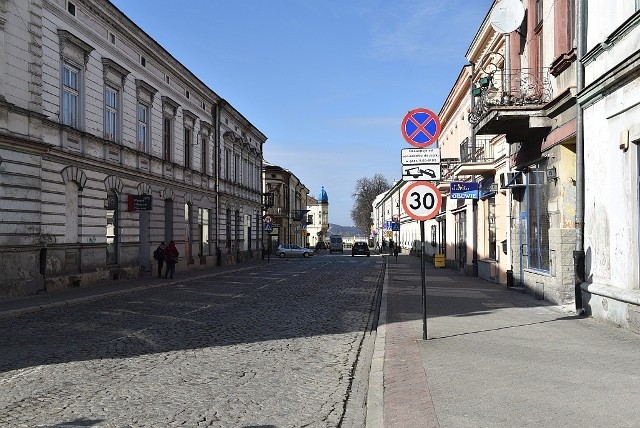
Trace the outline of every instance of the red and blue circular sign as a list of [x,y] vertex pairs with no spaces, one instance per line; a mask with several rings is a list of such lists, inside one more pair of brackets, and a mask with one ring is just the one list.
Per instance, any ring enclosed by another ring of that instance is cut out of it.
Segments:
[[410,144],[418,148],[426,147],[436,142],[441,130],[441,125],[438,116],[430,110],[423,108],[416,108],[408,113],[403,119],[401,129],[404,139]]

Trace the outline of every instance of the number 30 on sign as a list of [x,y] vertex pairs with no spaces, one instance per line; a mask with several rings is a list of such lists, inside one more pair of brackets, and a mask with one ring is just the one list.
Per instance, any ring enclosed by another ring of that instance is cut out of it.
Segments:
[[423,181],[417,181],[405,188],[402,199],[403,207],[408,216],[416,220],[428,220],[433,218],[439,213],[442,202],[442,198],[440,193],[436,187],[431,182]]

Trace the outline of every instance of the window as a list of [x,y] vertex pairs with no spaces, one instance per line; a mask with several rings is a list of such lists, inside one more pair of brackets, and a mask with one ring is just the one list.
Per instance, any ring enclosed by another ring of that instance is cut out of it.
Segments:
[[203,256],[210,255],[209,244],[209,220],[210,214],[208,209],[199,208],[198,213],[198,230],[200,253]]
[[163,76],[165,77],[165,82],[166,84],[170,84],[170,76],[168,75]]
[[[575,0],[568,0],[568,34],[569,50],[575,46],[576,46],[575,37],[576,39],[576,9]],[[638,4],[640,4],[640,0],[637,0]]]
[[190,92],[189,90],[185,90],[185,95],[187,99],[190,99]]
[[536,0],[535,9],[535,20],[536,26],[542,22],[543,18],[543,0]]
[[225,149],[225,178],[230,181],[231,177],[231,169],[232,153],[230,149]]
[[240,156],[241,155],[237,154],[234,157],[234,182],[238,184],[240,184],[241,177],[241,173],[240,169],[241,167],[240,160]]
[[116,141],[116,136],[118,116],[118,110],[117,106],[118,98],[118,91],[108,85],[105,89],[104,99],[105,103],[104,132],[105,138],[111,141]]
[[208,173],[207,172],[207,161],[208,155],[207,157],[208,145],[208,135],[204,134],[202,134],[201,139],[201,172],[204,174]]
[[118,198],[116,192],[112,190],[107,191],[106,212],[106,262],[108,265],[117,264],[118,260],[117,254],[118,236],[118,231],[119,227],[118,222]]
[[185,168],[191,168],[191,140],[192,130],[189,128],[185,128],[184,131],[184,164]]
[[546,179],[546,162],[531,166],[527,176],[528,182],[527,182],[525,199],[527,204],[528,216],[527,232],[528,256],[528,268],[545,271],[549,271],[550,266],[549,259],[549,229],[550,225],[548,209],[548,201],[549,185]]
[[231,245],[231,210],[227,208],[226,211],[226,246],[228,250],[230,249]]
[[62,123],[70,126],[76,128],[78,127],[78,109],[79,87],[79,82],[78,80],[79,72],[80,71],[64,63],[63,68],[63,87],[62,110]]
[[185,245],[185,259],[191,263],[191,245],[193,241],[192,230],[192,207],[191,203],[187,202],[184,206],[185,233],[184,237]]
[[488,199],[488,214],[487,218],[488,236],[488,255],[491,260],[497,260],[496,233],[495,196]]
[[72,16],[76,16],[76,7],[74,3],[70,2],[68,2],[67,5],[67,9],[68,13],[72,15]]
[[165,116],[163,119],[163,160],[168,162],[172,161],[171,157],[172,147],[172,133],[173,123],[172,118]]
[[116,43],[116,38],[115,34],[114,34],[110,32],[109,33],[109,39],[111,43],[115,45]]
[[149,127],[148,106],[142,104],[138,104],[137,123],[137,142],[138,150],[145,153],[148,153],[148,133]]
[[146,58],[144,56],[140,55],[140,64],[144,67],[146,67]]

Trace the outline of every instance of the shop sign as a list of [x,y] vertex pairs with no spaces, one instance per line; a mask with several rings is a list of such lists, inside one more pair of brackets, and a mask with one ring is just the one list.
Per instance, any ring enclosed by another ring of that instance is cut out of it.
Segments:
[[452,182],[450,186],[450,199],[479,199],[479,186],[477,182]]

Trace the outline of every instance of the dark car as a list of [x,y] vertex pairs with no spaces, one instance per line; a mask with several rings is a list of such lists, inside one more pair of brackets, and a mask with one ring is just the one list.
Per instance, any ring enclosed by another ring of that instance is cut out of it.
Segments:
[[370,250],[368,244],[365,242],[355,242],[352,248],[352,257],[356,255],[365,255],[370,258]]

